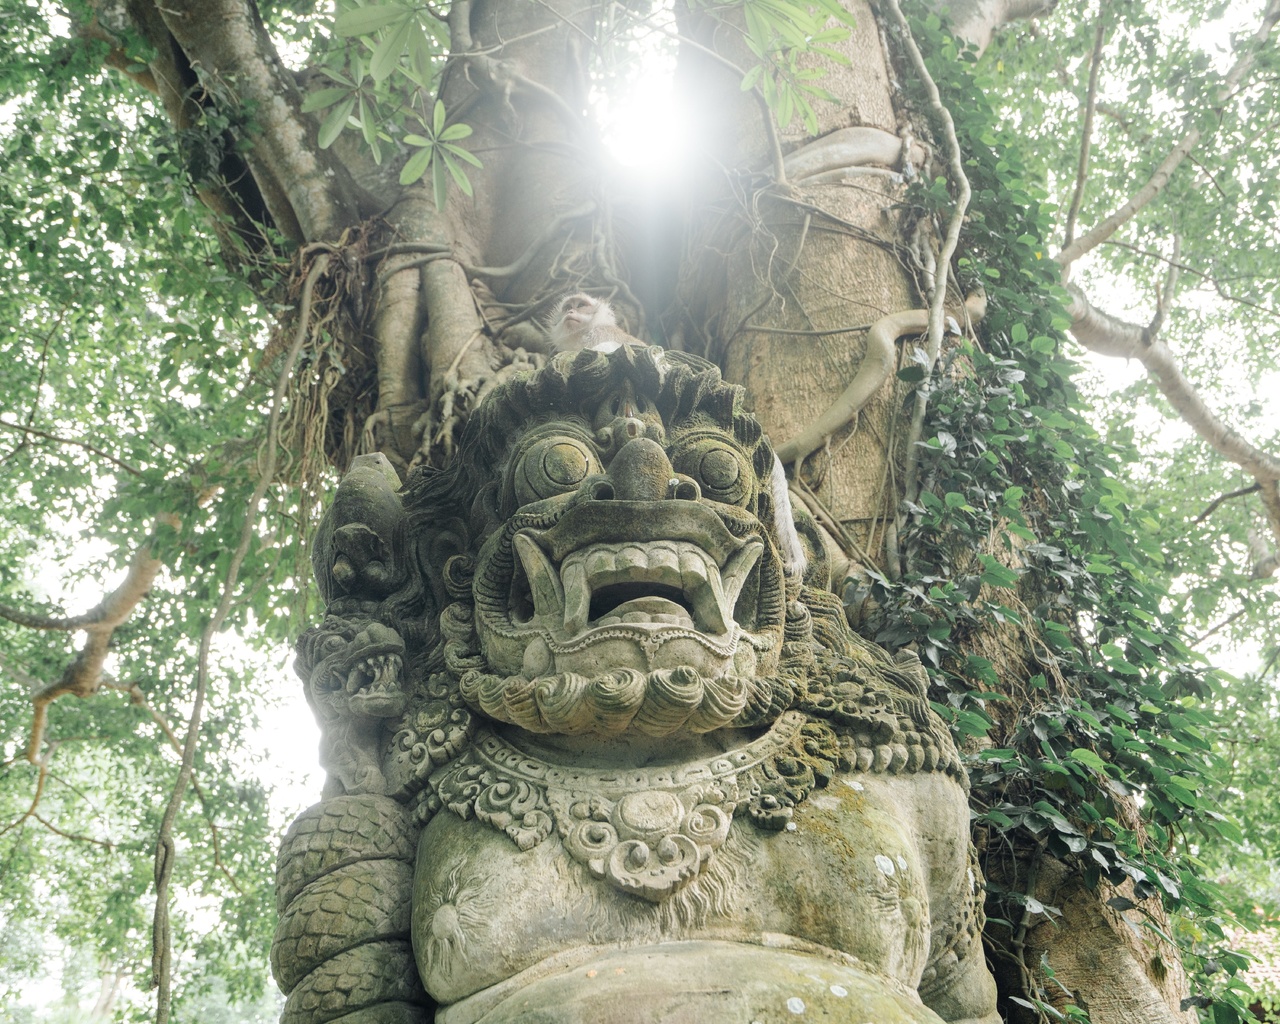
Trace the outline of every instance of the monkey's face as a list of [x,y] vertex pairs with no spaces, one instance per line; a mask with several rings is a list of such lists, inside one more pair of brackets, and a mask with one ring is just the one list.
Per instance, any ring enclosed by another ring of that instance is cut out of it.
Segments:
[[576,293],[563,299],[557,308],[555,323],[564,333],[574,333],[582,330],[589,326],[602,326],[611,325],[615,322],[611,310],[596,299],[583,293]]

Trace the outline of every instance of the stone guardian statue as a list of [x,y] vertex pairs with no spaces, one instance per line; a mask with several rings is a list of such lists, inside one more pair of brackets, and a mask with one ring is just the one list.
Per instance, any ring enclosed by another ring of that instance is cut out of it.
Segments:
[[804,577],[784,570],[769,441],[713,367],[654,348],[563,352],[493,390],[468,422],[455,463],[445,472],[418,471],[401,490],[390,466],[365,456],[343,480],[320,533],[315,569],[328,614],[300,639],[298,667],[324,732],[325,798],[295,821],[280,850],[274,971],[287,996],[286,1024],[603,1024],[830,1021],[884,1024],[1000,1021],[982,949],[982,885],[970,846],[965,774],[947,729],[928,706],[923,668],[911,655],[896,660],[850,631],[815,544]]

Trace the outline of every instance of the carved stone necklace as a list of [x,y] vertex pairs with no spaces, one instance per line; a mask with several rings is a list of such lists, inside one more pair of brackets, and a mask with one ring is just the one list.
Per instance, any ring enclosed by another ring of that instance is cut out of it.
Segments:
[[726,840],[735,812],[745,808],[756,826],[772,830],[784,828],[796,806],[818,785],[825,784],[839,760],[838,741],[830,727],[796,710],[782,714],[766,734],[738,749],[674,766],[617,770],[557,766],[518,749],[485,728],[478,731],[466,753],[430,776],[432,811],[443,807],[464,819],[473,817],[510,837],[521,850],[530,850],[556,830],[569,854],[595,877],[624,892],[659,903],[695,879]]

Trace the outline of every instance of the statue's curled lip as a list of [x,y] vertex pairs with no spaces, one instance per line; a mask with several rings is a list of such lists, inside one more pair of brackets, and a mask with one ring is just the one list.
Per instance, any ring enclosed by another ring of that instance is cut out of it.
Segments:
[[628,626],[645,631],[686,630],[727,638],[735,631],[734,609],[746,581],[765,551],[760,537],[736,538],[713,512],[694,501],[650,502],[589,501],[575,506],[548,530],[525,528],[512,535],[512,544],[527,584],[533,617],[566,640],[597,628]]

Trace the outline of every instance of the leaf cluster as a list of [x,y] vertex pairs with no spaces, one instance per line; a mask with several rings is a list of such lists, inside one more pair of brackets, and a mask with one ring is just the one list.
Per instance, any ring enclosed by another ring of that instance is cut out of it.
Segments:
[[[0,1017],[18,1017],[51,947],[109,977],[122,971],[134,1016],[145,1013],[154,835],[179,763],[166,728],[180,733],[189,712],[198,637],[217,595],[255,475],[268,388],[258,368],[275,314],[255,297],[265,271],[283,276],[285,267],[263,264],[228,271],[217,229],[188,183],[190,143],[171,132],[164,117],[46,20],[46,8],[10,5],[0,71],[5,118],[0,130],[0,350],[7,378],[0,406],[0,488],[6,507],[0,526],[0,605],[54,618],[84,612],[112,588],[140,545],[149,544],[164,566],[147,599],[114,637],[101,690],[85,700],[65,698],[52,704],[41,765],[24,758],[32,720],[31,692],[57,680],[76,655],[84,634],[37,632],[0,621],[0,905],[5,929],[23,938],[0,949]],[[178,954],[202,965],[184,975],[192,999],[213,974],[230,999],[255,999],[264,986],[275,827],[250,741],[262,702],[261,659],[221,648],[196,758],[198,789],[177,821]],[[303,590],[300,540],[308,526],[294,497],[275,487],[231,619],[250,643],[280,643],[291,631],[288,610]],[[85,973],[62,973],[73,990]]]
[[[989,301],[980,344],[963,341],[951,349],[930,382],[929,416],[918,455],[924,486],[901,539],[909,570],[898,580],[877,576],[848,594],[875,631],[879,643],[916,650],[931,670],[936,707],[971,752],[975,825],[999,883],[990,886],[993,923],[1015,933],[1028,916],[1058,914],[993,866],[1004,856],[1020,862],[1045,854],[1074,864],[1092,884],[1108,883],[1145,927],[1159,929],[1141,903],[1156,897],[1172,912],[1193,978],[1219,1021],[1238,1020],[1247,1010],[1248,989],[1237,977],[1247,960],[1225,948],[1228,898],[1212,879],[1200,850],[1242,841],[1241,829],[1218,809],[1222,761],[1214,750],[1224,680],[1188,648],[1177,615],[1167,606],[1165,554],[1149,512],[1137,507],[1117,473],[1137,457],[1131,448],[1100,438],[1074,380],[1079,369],[1068,356],[1057,267],[1046,257],[1054,210],[1023,156],[1021,133],[990,104],[984,71],[930,16],[914,21],[914,32],[955,123],[973,195],[956,269],[965,291],[981,284]],[[924,217],[950,208],[944,182],[919,182],[911,199]],[[1230,979],[1226,986],[1208,980],[1210,961]],[[1044,992],[1036,1001],[1048,1016],[1062,1016]]]

